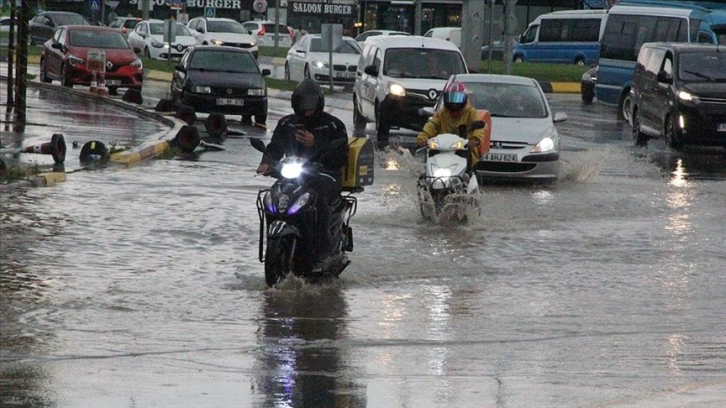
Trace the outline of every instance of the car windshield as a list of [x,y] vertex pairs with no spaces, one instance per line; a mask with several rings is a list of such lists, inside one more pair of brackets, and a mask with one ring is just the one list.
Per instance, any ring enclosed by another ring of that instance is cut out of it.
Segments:
[[534,85],[509,84],[499,83],[474,82],[465,84],[469,95],[469,100],[472,106],[478,109],[487,109],[493,117],[541,118],[547,117],[547,112],[542,95]]
[[58,26],[65,25],[89,25],[85,18],[79,15],[69,14],[57,14],[55,17]]
[[71,30],[70,33],[69,44],[78,47],[116,49],[127,49],[130,47],[121,33],[117,31],[104,31],[94,30],[90,31],[76,30]]
[[[165,23],[151,23],[149,24],[151,35],[163,35],[164,33]],[[175,35],[178,36],[191,36],[191,35],[187,28],[183,25],[179,23],[175,23]]]
[[451,75],[456,74],[467,73],[463,60],[458,52],[450,50],[414,48],[393,48],[386,52],[383,70],[384,75],[392,77],[405,78],[413,78],[448,79]]
[[[344,40],[334,51],[334,53],[345,54],[360,54],[360,51],[356,43],[353,41]],[[310,45],[310,52],[327,52],[326,48],[321,38],[312,38]]]
[[726,67],[726,52],[717,52],[696,52],[682,53],[680,57],[680,62],[678,75],[680,79],[690,82],[726,82],[726,70],[723,68]]
[[239,23],[234,21],[208,21],[208,25],[207,28],[208,32],[215,32],[232,33],[247,34],[247,30]]
[[230,52],[211,50],[199,51],[194,53],[190,62],[189,67],[191,69],[210,71],[237,73],[258,73],[259,71],[253,55],[245,52]]

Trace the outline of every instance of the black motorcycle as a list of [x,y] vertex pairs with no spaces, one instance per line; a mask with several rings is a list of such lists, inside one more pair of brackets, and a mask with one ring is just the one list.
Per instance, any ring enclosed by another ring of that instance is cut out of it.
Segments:
[[[284,279],[290,274],[313,281],[338,276],[350,262],[345,252],[353,251],[352,229],[349,225],[350,218],[357,212],[357,199],[349,194],[343,196],[335,203],[329,224],[335,256],[331,257],[323,266],[314,269],[314,264],[320,243],[317,232],[318,215],[316,201],[321,198],[308,181],[321,176],[321,166],[317,161],[323,155],[334,150],[335,143],[346,143],[346,139],[331,143],[331,148],[322,151],[321,156],[312,158],[306,161],[298,158],[286,157],[271,167],[269,175],[277,179],[269,189],[259,190],[256,202],[260,223],[259,258],[265,265],[265,276],[266,284],[271,287]],[[265,152],[265,144],[259,139],[251,138],[252,146],[261,152]]]

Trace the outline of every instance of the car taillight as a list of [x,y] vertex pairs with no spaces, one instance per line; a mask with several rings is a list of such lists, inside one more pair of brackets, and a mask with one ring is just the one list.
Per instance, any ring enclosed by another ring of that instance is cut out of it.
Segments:
[[266,31],[264,26],[261,26],[261,28],[257,35],[260,36],[264,36]]
[[125,33],[126,35],[127,31],[126,27],[122,27],[121,30],[124,35]]
[[291,38],[294,37],[294,31],[291,26],[290,28],[289,25],[287,28],[290,36]]

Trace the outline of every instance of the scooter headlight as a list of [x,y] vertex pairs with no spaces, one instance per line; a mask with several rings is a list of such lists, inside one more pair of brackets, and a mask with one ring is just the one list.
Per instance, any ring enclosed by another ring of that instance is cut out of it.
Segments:
[[460,141],[458,141],[454,143],[450,146],[450,149],[454,149],[458,150],[463,148],[463,143]]
[[307,204],[308,201],[310,197],[310,193],[304,193],[289,207],[287,212],[290,215],[294,214]]
[[451,169],[449,168],[436,168],[433,173],[434,177],[439,178],[447,178],[451,177],[452,173]]
[[299,177],[302,172],[302,163],[298,162],[291,163],[285,163],[282,167],[281,174],[284,178],[291,179]]
[[428,142],[428,148],[433,150],[439,148],[439,144],[435,141],[431,139],[429,139]]

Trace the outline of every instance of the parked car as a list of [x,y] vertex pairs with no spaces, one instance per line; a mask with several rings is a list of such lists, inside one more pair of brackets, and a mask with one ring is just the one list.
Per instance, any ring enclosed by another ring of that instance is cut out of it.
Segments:
[[[11,18],[8,16],[4,16],[0,17],[0,32],[4,33],[8,33],[10,30]],[[17,21],[15,25],[17,31]]]
[[420,131],[428,118],[420,114],[420,109],[433,106],[451,75],[468,73],[468,69],[461,51],[452,42],[419,36],[374,36],[365,41],[355,74],[355,82],[353,92],[353,119],[356,133],[364,132],[367,122],[375,122],[379,150],[387,145],[390,129],[395,128],[403,128]]
[[584,73],[581,78],[581,99],[584,104],[592,104],[595,97],[595,85],[597,81],[597,66],[593,66]]
[[[243,27],[248,31],[248,33],[256,37],[258,42],[258,46],[274,46],[275,42],[275,23],[272,21],[261,21],[255,20],[242,23]],[[292,44],[292,40],[294,33],[292,28],[283,24],[277,24],[278,34],[278,46],[280,47],[289,48]]]
[[225,46],[203,46],[199,45],[186,50],[174,72],[171,83],[171,95],[173,104],[178,107],[185,105],[193,107],[197,112],[215,113],[241,115],[243,124],[250,122],[253,115],[256,123],[264,124],[267,118],[268,102],[266,84],[264,78],[272,72],[268,69],[261,69],[251,50]]
[[407,32],[391,30],[369,30],[362,33],[355,37],[355,40],[360,43],[364,43],[367,38],[376,36],[385,35],[410,36],[411,34]]
[[679,151],[685,144],[713,146],[726,146],[726,63],[726,50],[723,46],[689,43],[644,43],[639,52],[630,93],[632,102],[631,112],[632,128],[634,143],[639,146],[646,145],[649,138],[663,137],[668,146]]
[[[558,178],[560,163],[560,138],[555,124],[568,120],[565,112],[552,113],[546,97],[538,82],[531,78],[507,75],[483,74],[464,74],[454,77],[466,86],[470,102],[475,108],[489,110],[492,119],[491,144],[489,152],[482,156],[474,168],[480,179],[495,180],[499,179],[516,180],[554,181]],[[444,101],[440,97],[434,108],[436,110],[442,107]]]
[[135,49],[141,50],[143,56],[147,58],[165,60],[170,59],[175,61],[179,60],[186,49],[191,46],[196,45],[196,40],[189,30],[182,23],[173,23],[174,37],[174,41],[170,44],[164,41],[164,32],[167,26],[165,21],[161,20],[140,21],[128,35],[127,39],[130,45]]
[[256,38],[248,33],[248,31],[237,21],[227,18],[196,17],[190,20],[186,25],[196,39],[196,43],[200,45],[208,45],[227,46],[240,48],[248,50],[253,54],[255,58],[258,58],[258,44]]
[[138,17],[130,17],[117,17],[112,20],[108,25],[109,27],[114,28],[122,32],[123,35],[126,36],[131,32],[142,19]]
[[111,95],[116,95],[119,88],[133,88],[141,90],[143,81],[143,66],[142,62],[120,32],[109,27],[95,26],[80,26],[70,25],[58,27],[52,37],[44,43],[40,58],[40,78],[42,82],[50,83],[54,80],[59,80],[63,86],[70,87],[77,85],[90,85],[94,74],[88,69],[87,58],[90,49],[99,49],[105,53],[105,83]]
[[60,26],[65,25],[91,25],[82,15],[73,12],[59,11],[42,11],[29,21],[29,38],[30,45],[42,44],[53,36],[54,31]]
[[[325,44],[320,34],[309,34],[302,37],[293,47],[288,50],[285,63],[285,79],[299,81],[305,78],[311,78],[322,83],[328,83],[330,75],[329,61],[330,53],[324,49]],[[332,52],[333,69],[333,84],[353,84],[355,80],[355,73],[361,49],[358,43],[351,37],[343,36],[343,40],[339,47]]]
[[461,48],[461,37],[462,31],[461,27],[438,27],[428,30],[424,35],[424,37],[437,38],[452,42],[458,47]]
[[[496,40],[491,43],[492,55],[492,60],[497,61],[503,61],[504,57],[504,50],[505,40]],[[484,44],[481,48],[481,60],[488,60],[489,56],[489,52],[490,44]],[[515,39],[514,46],[516,47],[517,43]]]

